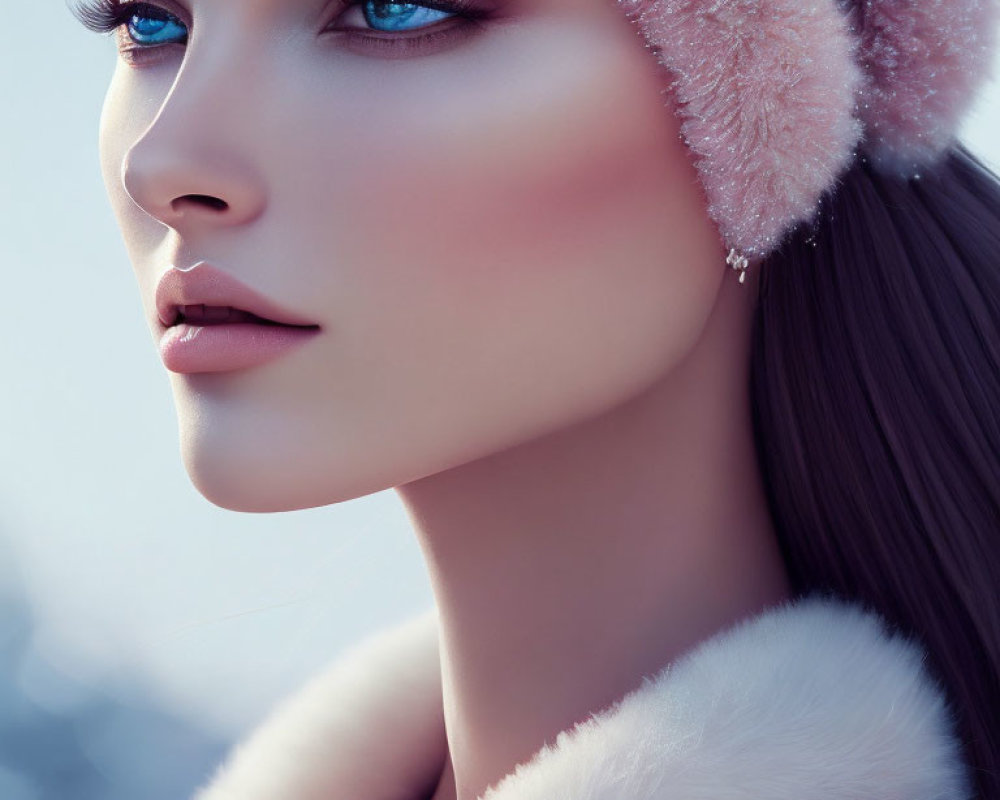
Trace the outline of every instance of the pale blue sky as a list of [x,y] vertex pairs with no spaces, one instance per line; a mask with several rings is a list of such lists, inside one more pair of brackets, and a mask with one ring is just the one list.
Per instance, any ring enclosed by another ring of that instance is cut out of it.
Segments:
[[[0,320],[0,533],[10,539],[42,622],[36,653],[85,680],[122,665],[144,670],[174,708],[228,733],[252,722],[276,698],[364,633],[423,609],[431,600],[418,550],[394,494],[387,492],[335,507],[283,515],[254,516],[222,511],[203,500],[190,485],[178,457],[176,426],[167,380],[141,315],[138,292],[99,178],[96,150],[97,124],[104,90],[114,62],[113,44],[81,29],[60,0],[31,0],[13,5],[0,58],[0,94],[4,110],[0,139],[0,268],[4,312]],[[1000,92],[992,87],[966,131],[967,142],[995,165],[1000,164]]]

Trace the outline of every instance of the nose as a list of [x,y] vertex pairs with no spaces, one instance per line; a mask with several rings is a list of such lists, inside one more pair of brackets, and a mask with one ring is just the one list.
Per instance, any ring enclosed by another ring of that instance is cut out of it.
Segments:
[[158,221],[184,235],[207,229],[243,225],[256,219],[266,207],[266,186],[254,159],[253,125],[248,123],[246,109],[232,107],[232,92],[223,91],[227,81],[219,76],[187,80],[192,74],[183,68],[151,124],[126,152],[121,166],[121,180],[125,191],[136,205]]
[[259,216],[264,206],[264,190],[250,169],[231,153],[182,146],[176,141],[165,142],[145,136],[127,153],[122,170],[122,181],[126,192],[136,204],[152,217],[183,234],[189,229],[246,224]]

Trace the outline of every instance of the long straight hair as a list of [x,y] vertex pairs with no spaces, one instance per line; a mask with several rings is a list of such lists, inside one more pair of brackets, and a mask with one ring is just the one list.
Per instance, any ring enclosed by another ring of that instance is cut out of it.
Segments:
[[880,612],[897,630],[917,640],[927,652],[927,666],[946,692],[971,771],[976,800],[1000,800],[1000,333],[1000,181],[962,147],[956,145],[939,165],[908,181],[879,174],[861,157],[825,200],[815,223],[799,229],[761,267],[760,300],[754,321],[751,390],[755,444],[777,533],[796,594],[831,591]]

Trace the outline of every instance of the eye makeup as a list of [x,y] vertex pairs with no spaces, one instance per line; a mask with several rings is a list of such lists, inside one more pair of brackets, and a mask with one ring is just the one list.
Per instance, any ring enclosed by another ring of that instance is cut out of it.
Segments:
[[[456,37],[477,31],[493,12],[482,6],[481,0],[427,0],[417,3],[398,3],[385,0],[342,0],[337,17],[319,33],[336,35],[352,52],[389,58],[415,56],[439,50]],[[147,55],[146,51],[166,45],[186,45],[189,31],[179,14],[154,3],[113,0],[79,0],[72,12],[85,27],[97,33],[117,32],[119,49],[124,59],[135,64]]]

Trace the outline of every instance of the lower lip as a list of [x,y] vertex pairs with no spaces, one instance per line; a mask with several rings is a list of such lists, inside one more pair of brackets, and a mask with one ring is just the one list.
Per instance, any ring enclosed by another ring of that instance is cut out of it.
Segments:
[[320,331],[316,328],[287,327],[244,323],[200,326],[183,323],[169,328],[163,334],[159,342],[159,350],[164,364],[170,372],[186,374],[235,371],[261,365],[281,357],[313,337]]

